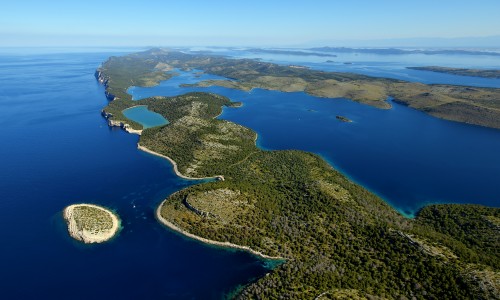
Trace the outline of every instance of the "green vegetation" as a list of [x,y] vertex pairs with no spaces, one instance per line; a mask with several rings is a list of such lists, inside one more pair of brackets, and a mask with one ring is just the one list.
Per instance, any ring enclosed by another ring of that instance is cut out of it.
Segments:
[[218,56],[196,55],[165,51],[160,49],[154,49],[137,55],[141,56],[145,59],[152,59],[176,68],[189,69],[195,68],[200,69],[208,73],[226,77],[231,80],[211,80],[197,84],[201,86],[217,85],[245,90],[249,90],[256,87],[260,88],[278,90],[287,92],[302,91],[315,96],[330,98],[336,98],[345,97],[366,104],[381,108],[390,108],[390,104],[386,101],[388,97],[392,97],[398,102],[440,118],[495,128],[500,128],[500,90],[491,88],[473,88],[449,85],[428,85],[397,80],[372,77],[348,73],[324,72],[290,66],[284,66],[248,59],[230,59]]
[[[500,90],[491,88],[473,88],[449,85],[428,85],[397,80],[371,77],[356,74],[325,72],[279,65],[246,59],[238,60],[219,57],[208,57],[193,56],[184,58],[184,62],[176,61],[174,66],[182,68],[195,68],[202,69],[208,73],[227,77],[233,80],[211,80],[197,84],[201,86],[217,85],[245,90],[257,87],[265,89],[278,90],[287,92],[302,91],[314,96],[329,98],[348,98],[366,104],[381,108],[390,108],[390,104],[386,101],[388,97],[392,97],[397,102],[422,111],[439,118],[496,128],[500,128]],[[170,54],[166,54],[166,60]]]
[[[440,118],[500,129],[500,89],[488,88],[473,88],[449,85],[428,85],[348,73],[324,72],[290,66],[285,66],[248,59],[229,59],[221,56],[195,55],[158,49],[154,49],[122,57],[111,57],[99,70],[113,81],[108,91],[123,101],[113,101],[105,110],[113,115],[114,120],[122,120],[121,111],[130,106],[130,96],[125,91],[130,85],[143,86],[150,86],[175,75],[162,72],[173,68],[190,69],[200,69],[208,73],[225,77],[231,80],[211,80],[202,82],[197,85],[204,86],[217,85],[245,90],[260,88],[289,92],[302,91],[315,96],[330,98],[348,98],[366,104],[381,108],[390,108],[390,104],[386,101],[388,97],[394,98],[396,102],[409,106]],[[140,129],[140,124],[130,124],[135,129]]]
[[[246,246],[269,255],[287,257],[287,263],[279,267],[272,273],[246,288],[240,296],[244,298],[275,298],[279,297],[299,299],[313,298],[323,292],[344,289],[354,290],[364,297],[372,295],[388,298],[408,297],[446,299],[467,299],[484,293],[468,275],[465,269],[469,260],[455,260],[449,264],[450,258],[432,255],[422,250],[421,246],[408,239],[406,231],[425,240],[431,235],[399,215],[384,202],[362,188],[350,182],[315,155],[297,151],[257,151],[240,163],[226,166],[225,181],[194,186],[173,195],[162,204],[161,213],[164,218],[193,234],[217,241],[225,241]],[[194,212],[185,203],[187,203],[203,213]],[[454,242],[453,238],[447,237],[447,242]]]
[[[170,157],[177,162],[180,173],[193,177],[223,175],[225,180],[191,186],[172,195],[162,203],[160,212],[162,217],[185,231],[208,239],[248,246],[267,255],[285,257],[286,261],[267,276],[261,278],[241,291],[238,298],[307,299],[353,298],[424,299],[494,299],[500,297],[498,285],[499,270],[498,247],[500,209],[454,205],[431,206],[422,210],[414,221],[404,218],[382,200],[362,187],[353,183],[316,155],[299,151],[262,151],[255,146],[256,133],[247,128],[227,121],[215,119],[223,106],[237,106],[225,97],[206,93],[190,93],[175,97],[154,97],[132,103],[148,105],[149,109],[161,114],[171,122],[166,126],[144,130],[139,143],[156,152]],[[108,80],[108,91],[123,96],[129,82],[139,82],[133,77],[148,78],[147,67],[152,73],[157,63],[184,68],[201,68],[210,73],[238,78],[259,78],[263,72],[268,76],[289,77],[299,85],[301,81],[318,83],[326,77],[337,82],[355,85],[364,80],[377,87],[404,83],[397,81],[285,67],[248,60],[232,60],[156,50],[115,59],[123,62],[105,63],[102,69]],[[113,81],[114,65],[127,69],[127,61],[133,62],[126,74],[131,77]],[[128,106],[129,100],[120,98],[109,104]],[[232,84],[245,84],[243,79]]]
[[222,174],[224,165],[237,163],[255,150],[254,142],[257,134],[248,129],[230,122],[213,118],[221,113],[221,105],[232,105],[229,99],[218,95],[201,93],[191,93],[177,97],[158,97],[142,100],[141,103],[147,104],[149,109],[163,115],[170,121],[170,125],[145,130],[141,136],[140,144],[156,152],[173,158],[182,174],[192,177],[207,177]]
[[119,228],[119,219],[110,211],[102,207],[90,204],[76,204],[68,206],[64,210],[64,217],[68,225],[68,229],[70,236],[77,240],[87,243],[99,243],[104,242],[110,239],[115,235]]
[[[458,259],[465,264],[463,270],[474,284],[481,286],[481,291],[487,299],[499,299],[500,283],[500,231],[500,209],[475,205],[458,205],[448,204],[446,205],[432,205],[424,208],[418,213],[415,226],[413,230],[428,238],[427,245],[434,244],[431,254],[444,256],[446,260],[451,257],[454,262]],[[442,255],[443,250],[453,255]]]
[[103,110],[107,114],[112,114],[110,118],[116,121],[122,121],[128,124],[134,129],[142,129],[142,125],[127,118],[122,113],[122,111],[137,104],[132,99],[131,95],[127,93],[127,89],[131,86],[139,86],[150,87],[158,84],[160,81],[168,79],[175,75],[165,72],[169,68],[162,64],[154,61],[137,58],[132,55],[129,57],[110,57],[96,72],[96,76],[106,87],[106,94],[111,103]]
[[473,69],[457,68],[446,67],[432,66],[426,66],[424,67],[407,67],[408,69],[428,71],[434,72],[445,73],[463,76],[469,76],[489,78],[500,78],[500,70]]
[[[445,240],[441,241],[456,253],[461,253],[461,257],[466,257],[471,262],[491,265],[500,269],[500,209],[493,208],[476,205],[433,205],[424,208],[418,213],[417,222],[418,224],[431,229],[437,232],[442,236],[449,236],[459,243],[450,244]],[[437,235],[434,239],[440,239]]]
[[85,230],[90,232],[97,233],[113,229],[113,221],[109,213],[97,207],[91,206],[80,205],[73,208],[73,217],[79,230]]

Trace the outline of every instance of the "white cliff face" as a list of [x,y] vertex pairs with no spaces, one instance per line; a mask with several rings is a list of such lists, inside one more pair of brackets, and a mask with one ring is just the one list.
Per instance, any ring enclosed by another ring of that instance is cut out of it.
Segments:
[[[128,124],[123,121],[118,120],[114,120],[113,117],[114,117],[112,113],[107,112],[103,109],[101,110],[101,114],[104,118],[108,120],[108,126],[113,127],[119,127],[130,133],[135,134],[141,135],[143,130],[138,130],[134,129]],[[99,69],[97,69],[94,75],[100,84],[104,85],[107,89],[108,83],[109,78]],[[118,99],[117,97],[107,91],[105,91],[106,98],[111,101]]]
[[[100,84],[102,84],[107,90],[109,78],[99,69],[97,69],[94,75]],[[106,98],[110,101],[117,99],[117,97],[106,90],[105,92]]]
[[109,119],[108,122],[108,126],[113,127],[123,127],[124,125],[124,123],[118,120]]
[[100,69],[97,69],[94,75],[95,75],[96,79],[103,85],[107,87],[107,85],[109,78],[104,75]]
[[108,119],[108,126],[113,127],[119,127],[130,133],[135,134],[141,135],[142,134],[142,130],[138,130],[134,129],[128,124],[123,122],[123,121],[111,119]]
[[101,115],[106,119],[112,118],[113,116],[113,114],[111,113],[106,112],[104,109],[101,111]]

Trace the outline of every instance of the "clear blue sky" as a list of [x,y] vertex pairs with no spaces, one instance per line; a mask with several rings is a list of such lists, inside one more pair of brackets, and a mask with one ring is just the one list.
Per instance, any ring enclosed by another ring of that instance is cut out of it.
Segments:
[[18,0],[3,2],[0,14],[0,46],[87,46],[205,45],[296,45],[319,42],[345,40],[369,40],[432,37],[448,38],[486,36],[500,36],[500,0],[418,0],[413,1],[399,0],[362,0],[340,1],[330,0],[288,1],[186,0],[182,1],[154,0],[135,1],[95,0]]

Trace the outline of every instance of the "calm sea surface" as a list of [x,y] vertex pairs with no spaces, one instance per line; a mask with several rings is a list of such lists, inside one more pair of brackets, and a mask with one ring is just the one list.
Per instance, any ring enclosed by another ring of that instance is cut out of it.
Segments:
[[[37,54],[37,50],[21,55],[0,54],[0,120],[2,144],[0,151],[0,231],[2,238],[0,253],[0,285],[4,299],[101,299],[105,298],[138,299],[217,299],[269,271],[265,263],[245,253],[209,247],[179,236],[162,227],[154,218],[154,209],[169,194],[197,182],[182,180],[174,175],[169,162],[136,150],[138,137],[107,126],[99,111],[107,104],[103,89],[93,77],[94,70],[111,55],[126,54],[115,50],[73,53]],[[500,155],[500,131],[441,120],[393,103],[392,110],[381,110],[350,101],[315,98],[301,93],[283,93],[256,89],[249,93],[224,88],[186,89],[177,85],[216,77],[204,74],[200,77],[193,72],[186,72],[153,88],[132,88],[128,91],[137,99],[155,95],[175,95],[192,90],[217,92],[244,103],[242,108],[227,108],[220,117],[250,127],[259,133],[258,145],[266,149],[300,149],[318,153],[351,178],[378,194],[400,211],[410,215],[423,205],[436,202],[478,203],[500,207]],[[61,213],[64,206],[81,202],[100,204],[115,210],[122,218],[123,228],[118,237],[107,244],[89,246],[80,244],[69,237]],[[407,71],[403,66],[426,65],[427,61],[358,56],[371,72],[391,73],[404,77]],[[320,69],[329,69],[335,66],[314,57],[271,56],[264,59],[282,63],[299,63]],[[444,74],[417,71],[414,81],[435,83],[454,79]],[[464,76],[462,84],[491,86],[487,82]],[[351,118],[354,123],[342,123],[335,119],[336,114]],[[352,66],[339,63],[337,67],[363,73]],[[453,66],[454,57],[448,57],[445,65]],[[477,58],[471,59],[469,65],[479,65]],[[497,80],[492,86],[500,87]],[[462,66],[468,61],[460,60]]]
[[[94,70],[111,55],[122,55],[116,52],[96,53],[0,55],[0,126],[1,130],[0,165],[0,235],[2,239],[0,250],[0,288],[4,299],[218,299],[238,286],[268,272],[263,262],[243,252],[228,251],[206,246],[179,236],[162,227],[154,218],[154,209],[167,195],[196,182],[182,180],[173,174],[171,165],[163,160],[135,149],[139,137],[109,128],[99,112],[107,103],[103,89],[93,77]],[[86,246],[69,238],[61,212],[66,205],[81,202],[100,204],[115,210],[122,218],[123,228],[118,237],[107,244]]]
[[[273,150],[298,149],[317,153],[349,177],[377,194],[402,213],[410,217],[425,205],[433,203],[473,203],[500,207],[500,190],[498,186],[500,175],[500,130],[486,128],[442,120],[390,101],[393,107],[389,110],[378,109],[345,99],[329,99],[313,97],[303,93],[287,93],[257,89],[247,92],[218,87],[202,88],[180,88],[180,84],[220,78],[206,74],[199,76],[199,71],[184,72],[176,70],[181,75],[152,88],[133,87],[129,89],[135,100],[157,95],[172,96],[191,91],[208,91],[224,95],[235,101],[242,101],[244,105],[240,108],[226,108],[220,118],[230,120],[253,129],[259,133],[258,145],[266,149]],[[344,123],[336,119],[337,114],[351,119],[354,123]]]
[[336,55],[337,57],[308,56],[265,53],[253,53],[243,49],[203,48],[191,48],[192,51],[203,50],[213,54],[222,55],[239,58],[252,58],[284,65],[294,64],[307,66],[313,69],[327,71],[356,73],[365,75],[398,79],[433,84],[452,84],[489,87],[500,87],[500,79],[473,77],[407,69],[407,67],[430,66],[442,66],[460,68],[493,69],[500,69],[500,58],[496,56],[481,55],[445,54],[428,55],[422,54],[388,55],[383,55],[367,53],[327,53]]

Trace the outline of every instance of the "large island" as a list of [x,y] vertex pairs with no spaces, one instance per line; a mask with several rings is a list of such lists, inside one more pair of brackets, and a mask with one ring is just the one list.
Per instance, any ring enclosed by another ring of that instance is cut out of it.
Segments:
[[[245,287],[236,297],[241,298],[329,299],[343,297],[347,299],[486,299],[499,297],[500,261],[500,209],[473,205],[434,205],[423,208],[415,219],[406,219],[377,196],[351,181],[333,168],[317,155],[300,151],[264,151],[255,146],[256,133],[245,127],[228,121],[216,119],[224,106],[237,106],[230,99],[212,93],[190,93],[173,97],[153,97],[133,102],[126,90],[131,85],[150,85],[164,78],[157,70],[164,67],[197,68],[213,74],[223,75],[234,80],[207,83],[249,88],[256,86],[278,89],[305,89],[308,93],[329,96],[349,95],[361,102],[384,107],[388,89],[403,99],[428,99],[427,104],[444,97],[450,102],[468,103],[458,91],[467,88],[450,86],[432,86],[340,73],[327,73],[281,66],[249,60],[235,60],[154,49],[124,57],[111,57],[96,73],[98,79],[105,84],[108,97],[112,100],[102,113],[107,118],[140,129],[140,125],[127,120],[121,113],[124,109],[138,104],[164,116],[171,124],[143,130],[138,144],[154,153],[168,157],[176,162],[177,171],[184,176],[198,178],[222,175],[226,179],[194,185],[173,194],[163,201],[157,211],[159,221],[171,228],[202,241],[244,249],[267,258],[276,257],[286,261],[266,276]],[[488,94],[499,95],[499,90],[483,89],[476,100]],[[415,89],[433,92],[427,96],[414,95]],[[483,126],[499,127],[497,120]],[[493,114],[497,113],[496,109],[485,106]],[[451,116],[457,112],[444,109]],[[473,117],[477,124],[483,121]]]

